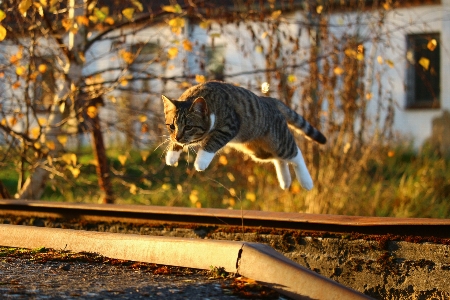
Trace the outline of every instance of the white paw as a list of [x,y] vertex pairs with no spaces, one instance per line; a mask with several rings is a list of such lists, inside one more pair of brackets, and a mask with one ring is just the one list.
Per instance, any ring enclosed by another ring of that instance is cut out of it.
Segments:
[[203,171],[207,168],[214,157],[215,153],[211,153],[203,150],[204,149],[200,149],[198,152],[196,159],[194,163],[194,166],[197,171]]
[[311,190],[313,187],[313,181],[307,168],[305,162],[301,153],[300,149],[298,149],[298,153],[296,157],[291,160],[294,166],[294,170],[297,178],[301,184],[303,188],[307,190]]
[[179,159],[180,155],[182,151],[177,151],[169,150],[166,155],[166,164],[172,166],[176,165]]
[[285,181],[280,181],[279,179],[279,182],[281,189],[285,190],[289,189],[289,188],[291,184],[291,180]]
[[310,190],[313,188],[313,181],[309,174],[309,173],[307,174],[303,174],[301,178],[300,177],[300,182],[303,188],[304,188],[309,191]]
[[288,165],[286,162],[276,159],[273,162],[275,167],[277,176],[280,186],[283,190],[287,190],[290,187],[291,183],[291,178]]

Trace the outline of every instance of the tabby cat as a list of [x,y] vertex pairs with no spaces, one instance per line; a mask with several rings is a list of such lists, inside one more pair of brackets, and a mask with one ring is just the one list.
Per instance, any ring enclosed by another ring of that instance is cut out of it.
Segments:
[[198,172],[206,169],[217,152],[226,145],[230,146],[249,155],[256,161],[270,161],[274,163],[278,180],[282,189],[288,189],[292,183],[288,164],[292,163],[297,177],[303,187],[308,190],[312,189],[313,183],[300,150],[296,144],[293,136],[288,127],[290,125],[300,130],[309,138],[322,144],[327,141],[322,133],[312,126],[301,116],[277,99],[266,97],[261,97],[244,88],[217,81],[212,81],[191,87],[184,92],[178,100],[172,100],[163,95],[165,119],[166,125],[170,134],[170,143],[166,156],[166,165],[175,165],[184,147],[189,145],[200,146],[193,166]]

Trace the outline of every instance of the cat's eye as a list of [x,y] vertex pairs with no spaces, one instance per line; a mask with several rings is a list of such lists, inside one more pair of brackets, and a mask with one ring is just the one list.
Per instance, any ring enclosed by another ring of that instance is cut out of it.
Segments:
[[171,130],[175,130],[175,125],[173,124],[169,124],[171,125],[167,124],[168,126]]
[[189,125],[186,125],[185,128],[185,130],[191,130],[193,127]]

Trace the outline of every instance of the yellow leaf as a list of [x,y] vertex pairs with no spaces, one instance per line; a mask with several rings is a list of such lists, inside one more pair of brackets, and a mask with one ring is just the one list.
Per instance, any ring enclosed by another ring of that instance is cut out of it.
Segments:
[[130,21],[133,19],[135,10],[134,8],[127,8],[123,10],[122,9],[122,13],[124,17]]
[[109,13],[109,11],[108,7],[102,7],[101,9],[95,8],[94,11],[94,15],[97,19],[99,22],[103,22],[105,20]]
[[369,92],[367,93],[366,94],[366,100],[371,100],[373,96],[373,94]]
[[94,15],[90,15],[88,18],[91,22],[96,23],[98,22],[98,17],[97,17]]
[[192,203],[194,204],[199,200],[198,195],[198,191],[196,190],[192,190],[189,196],[189,198],[191,202]]
[[255,202],[256,201],[256,197],[255,193],[249,192],[247,192],[246,195],[246,199],[252,202]]
[[72,168],[71,171],[74,177],[75,178],[77,178],[78,177],[80,173],[80,169],[78,168]]
[[128,80],[126,79],[121,79],[120,82],[121,86],[127,86],[128,84]]
[[47,147],[51,150],[54,150],[56,147],[54,142],[52,141],[46,141],[46,143],[45,143]]
[[38,137],[39,137],[41,131],[39,127],[34,127],[30,129],[30,136],[35,139]]
[[384,62],[382,57],[380,55],[379,57],[378,55],[377,60],[379,64],[383,64],[383,62]]
[[391,60],[388,59],[387,58],[386,63],[390,68],[394,68],[394,62]]
[[137,0],[131,0],[132,4],[136,7],[138,11],[142,12],[143,10],[143,5]]
[[0,22],[7,17],[6,16],[6,15],[4,11],[2,10],[0,10]]
[[72,153],[67,153],[62,155],[62,159],[67,165],[71,165],[75,166],[77,163],[77,158],[76,154]]
[[19,4],[18,8],[20,12],[23,16],[26,16],[27,10],[31,7],[32,3],[32,1],[30,0],[22,0]]
[[7,32],[6,28],[4,26],[0,25],[0,41],[2,41],[6,38]]
[[137,191],[137,186],[135,184],[131,184],[130,186],[130,190],[129,190],[131,194],[136,195]]
[[43,118],[39,118],[38,120],[38,124],[41,126],[45,126],[47,123],[47,119]]
[[181,13],[182,11],[182,9],[180,5],[178,4],[175,5],[163,6],[162,5],[162,10],[167,11],[165,12],[177,13]]
[[124,61],[128,64],[132,64],[134,60],[134,56],[133,53],[127,51],[122,49],[122,50],[119,51],[119,54]]
[[86,60],[84,53],[81,51],[79,51],[78,54],[78,56],[82,62],[85,62]]
[[185,21],[183,18],[179,17],[175,17],[168,22],[172,29],[172,33],[173,32],[177,34],[181,33],[181,27],[182,29],[185,25]]
[[190,87],[192,86],[189,82],[185,81],[184,81],[179,84],[180,88],[181,88],[185,89]]
[[230,195],[234,197],[236,196],[236,192],[234,188],[230,188],[229,191]]
[[225,155],[221,155],[219,158],[219,163],[223,165],[227,165],[228,163],[228,161]]
[[422,57],[420,58],[418,63],[426,70],[428,70],[430,62],[430,60],[424,57]]
[[[228,178],[231,182],[234,182],[235,180],[235,178],[233,174],[229,172],[226,174]],[[233,196],[235,196],[234,194]]]
[[73,25],[73,21],[70,19],[63,19],[61,22],[62,25],[66,31],[69,31],[71,29]]
[[334,72],[336,75],[340,75],[344,73],[344,70],[340,67],[336,67],[335,69],[334,67]]
[[168,49],[168,55],[169,59],[171,59],[175,58],[178,54],[178,48],[176,47],[172,47]]
[[98,112],[98,110],[96,106],[89,106],[87,109],[87,115],[91,118],[95,118],[97,116]]
[[291,74],[289,74],[287,79],[289,83],[293,83],[297,81],[297,77],[295,75]]
[[64,113],[66,104],[65,101],[63,102],[61,102],[59,106],[59,109],[61,113]]
[[147,116],[142,114],[140,115],[139,116],[139,121],[142,123],[146,121],[147,120]]
[[14,117],[14,116],[10,118],[9,121],[10,126],[12,127],[16,125],[18,121],[16,117]]
[[74,178],[77,178],[78,177],[80,173],[80,169],[75,167],[69,166],[67,166],[67,169],[70,170]]
[[274,20],[278,19],[279,18],[281,14],[281,10],[275,10],[277,11],[273,11],[270,18]]
[[256,45],[255,50],[257,53],[263,53],[263,47],[260,45]]
[[141,157],[144,162],[145,162],[150,154],[150,151],[146,150],[142,150],[141,152],[140,150]]
[[67,142],[68,138],[67,135],[59,135],[58,134],[57,139],[61,144],[61,145],[65,146]]
[[20,66],[16,67],[16,74],[20,76],[21,76],[25,73],[26,69],[24,66]]
[[171,188],[170,184],[164,183],[166,184],[164,184],[160,187],[164,190],[169,190]]
[[112,17],[108,17],[103,21],[109,25],[114,25],[115,22],[113,18]]
[[47,71],[47,65],[43,64],[40,64],[38,67],[39,72],[44,73]]
[[33,146],[34,146],[35,149],[41,149],[41,144],[39,142],[35,142]]
[[197,75],[196,74],[195,79],[198,83],[202,83],[206,82],[206,79],[204,75]]
[[191,52],[193,50],[193,46],[191,42],[188,40],[187,39],[183,40],[183,43],[182,43],[184,50]]
[[89,25],[89,21],[88,17],[84,16],[77,16],[76,18],[76,22],[80,25],[88,26]]
[[357,52],[354,49],[348,48],[343,52],[348,56],[351,57],[356,57]]
[[127,160],[127,156],[125,155],[120,155],[119,154],[118,159],[122,166],[124,166]]
[[21,85],[20,81],[16,81],[12,86],[12,89],[18,89]]
[[109,14],[109,8],[108,6],[104,6],[100,8],[100,10],[104,15],[108,16]]
[[204,29],[208,29],[210,27],[211,23],[211,21],[209,20],[205,20],[201,22],[200,21],[199,27],[200,25],[200,28]]
[[316,12],[319,14],[321,14],[321,13],[323,10],[323,6],[322,5],[318,5],[316,8]]
[[437,42],[436,39],[433,39],[429,41],[427,45],[427,47],[430,51],[434,51],[437,46]]

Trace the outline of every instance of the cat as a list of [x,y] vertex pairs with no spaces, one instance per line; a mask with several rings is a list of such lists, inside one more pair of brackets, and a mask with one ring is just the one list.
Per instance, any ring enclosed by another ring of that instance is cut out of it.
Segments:
[[288,126],[301,130],[306,137],[321,144],[326,143],[326,138],[320,131],[312,126],[301,116],[277,99],[268,97],[261,97],[244,88],[218,81],[211,81],[191,87],[184,92],[178,100],[172,100],[162,94],[164,106],[165,122],[170,135],[170,143],[166,156],[166,164],[172,166],[176,165],[184,146],[200,146],[193,166],[198,171],[203,171],[207,168],[217,152],[227,145],[249,155],[256,161],[272,162],[275,166],[277,177],[281,188],[285,190],[291,186],[291,178],[289,170],[289,163],[293,164],[296,176],[304,189],[309,190],[313,188],[313,182],[302,155]]

